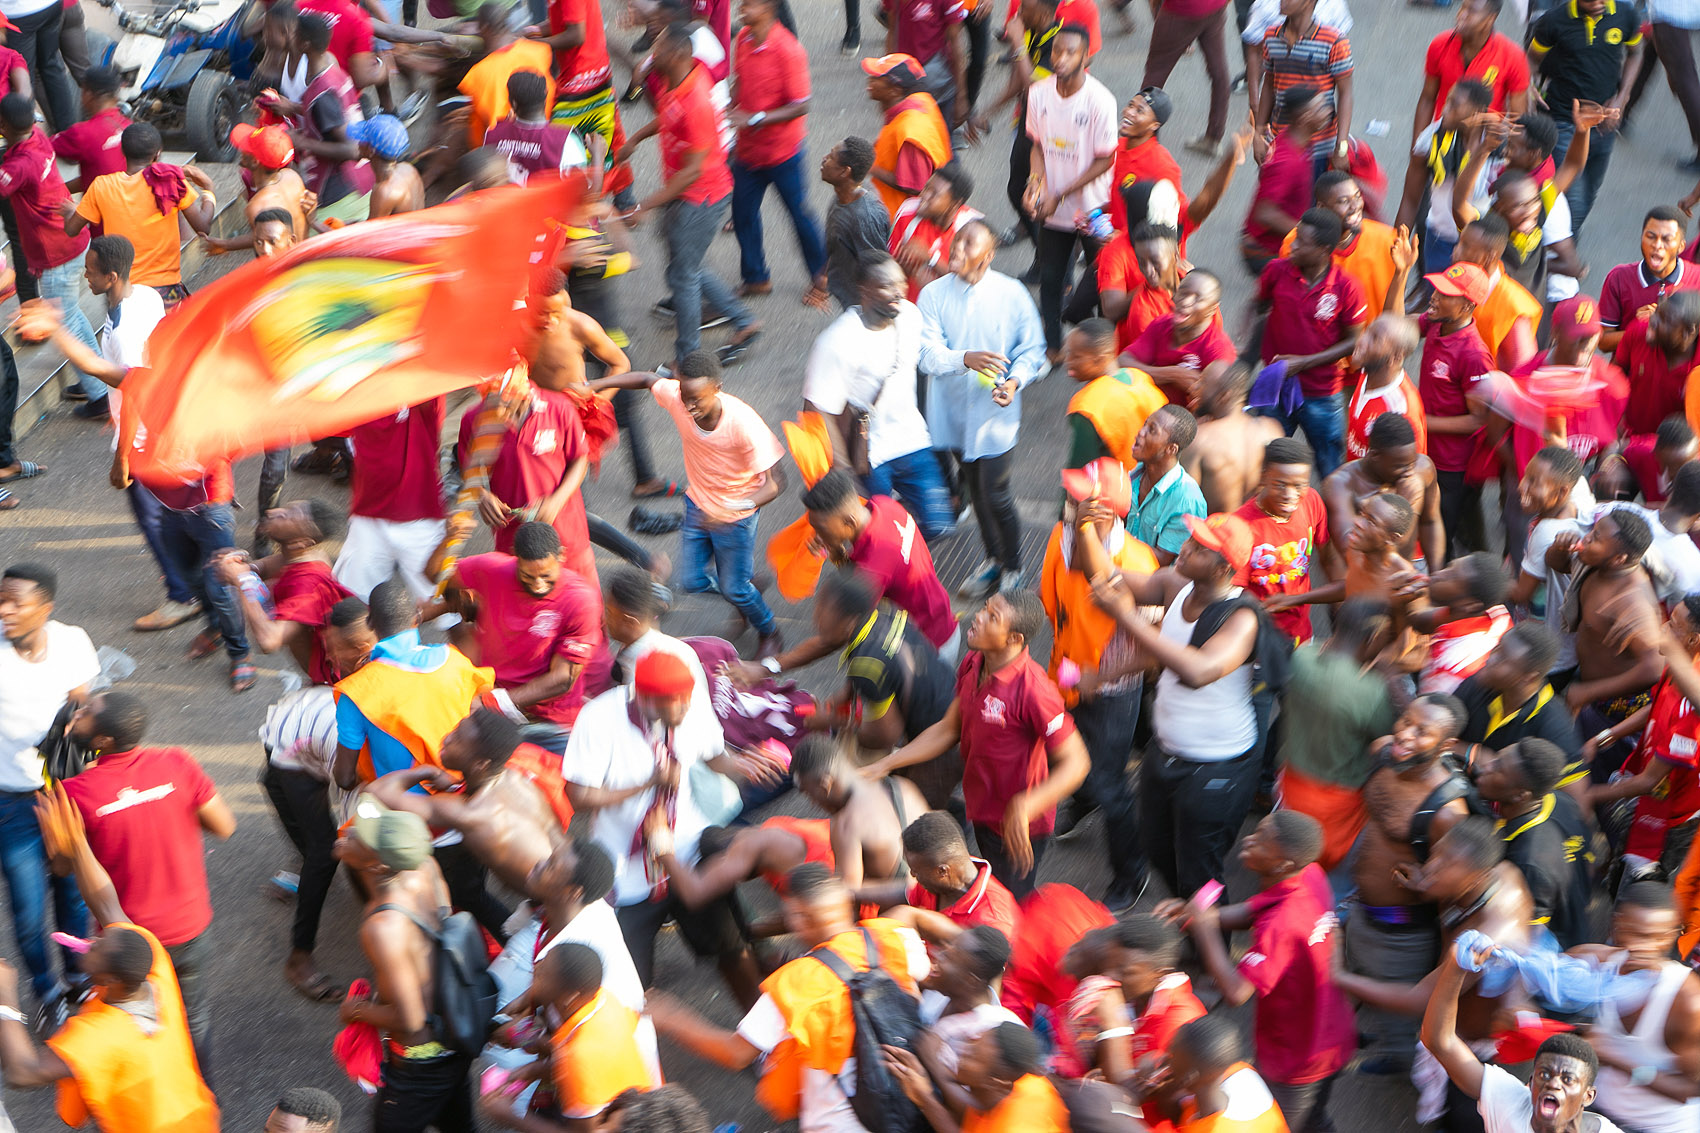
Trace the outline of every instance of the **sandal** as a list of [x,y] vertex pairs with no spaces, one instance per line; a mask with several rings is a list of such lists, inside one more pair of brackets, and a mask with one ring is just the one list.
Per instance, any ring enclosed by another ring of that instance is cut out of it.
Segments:
[[322,973],[315,972],[312,978],[305,982],[289,981],[292,988],[299,994],[311,1001],[318,1003],[340,1003],[345,997],[345,990],[338,986]]
[[729,366],[739,361],[761,335],[760,329],[745,332],[720,347],[716,352],[717,358],[722,366]]
[[43,474],[46,470],[45,466],[34,462],[20,460],[18,463],[19,471],[13,474],[5,476],[0,476],[0,484],[12,482],[18,480],[32,479]]
[[628,521],[628,527],[635,532],[647,535],[663,535],[679,530],[683,522],[683,515],[676,513],[661,513],[639,506],[632,509]]
[[634,488],[631,494],[631,499],[648,499],[671,498],[683,494],[686,487],[685,481],[660,481],[662,486],[656,489],[645,491],[639,491]]
[[230,683],[232,691],[238,693],[247,691],[253,688],[257,682],[257,670],[255,666],[246,660],[235,663],[231,666]]
[[20,506],[20,502],[14,494],[4,487],[0,487],[0,511],[7,511],[15,509]]

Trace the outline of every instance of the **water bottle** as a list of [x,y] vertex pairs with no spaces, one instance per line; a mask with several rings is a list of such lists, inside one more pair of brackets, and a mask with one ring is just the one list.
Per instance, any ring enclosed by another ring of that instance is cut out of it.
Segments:
[[1087,216],[1086,229],[1092,237],[1099,241],[1109,241],[1114,231],[1112,222],[1110,217],[1104,209],[1098,208],[1091,211]]

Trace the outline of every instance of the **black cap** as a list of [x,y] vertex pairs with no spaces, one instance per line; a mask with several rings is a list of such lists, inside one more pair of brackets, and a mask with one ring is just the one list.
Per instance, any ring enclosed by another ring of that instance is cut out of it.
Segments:
[[1173,112],[1173,105],[1171,97],[1160,87],[1150,86],[1144,88],[1138,92],[1139,96],[1145,99],[1157,121],[1159,126],[1167,123]]

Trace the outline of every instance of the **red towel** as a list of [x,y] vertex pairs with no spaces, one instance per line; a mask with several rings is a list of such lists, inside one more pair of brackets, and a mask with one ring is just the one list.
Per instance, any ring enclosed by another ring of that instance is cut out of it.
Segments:
[[156,162],[143,168],[141,175],[151,190],[157,205],[164,216],[172,216],[178,209],[178,204],[188,192],[188,181],[181,167],[162,162]]

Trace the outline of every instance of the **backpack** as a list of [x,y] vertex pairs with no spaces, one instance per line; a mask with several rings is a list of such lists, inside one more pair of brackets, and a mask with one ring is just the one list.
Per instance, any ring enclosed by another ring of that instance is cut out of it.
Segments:
[[474,1055],[481,1052],[494,1027],[493,1020],[500,1002],[497,986],[488,969],[489,961],[483,933],[472,914],[464,911],[446,917],[440,930],[434,930],[407,909],[395,904],[383,904],[373,911],[389,909],[401,912],[433,941],[432,968],[433,998],[428,1007],[428,1024],[437,1042],[454,1052]]
[[809,953],[835,974],[848,988],[854,1030],[855,1092],[848,1098],[857,1119],[870,1133],[921,1133],[929,1128],[918,1107],[908,1097],[886,1067],[881,1049],[884,1044],[915,1052],[922,1029],[917,1002],[880,967],[878,943],[866,927],[861,928],[869,966],[867,971],[853,971],[840,956],[823,947]]
[[1238,595],[1216,601],[1204,609],[1195,625],[1189,644],[1194,647],[1200,647],[1218,632],[1232,615],[1240,609],[1251,609],[1257,620],[1257,630],[1250,659],[1254,692],[1266,691],[1274,696],[1284,691],[1289,679],[1293,649],[1292,639],[1280,631],[1260,602],[1242,589]]

